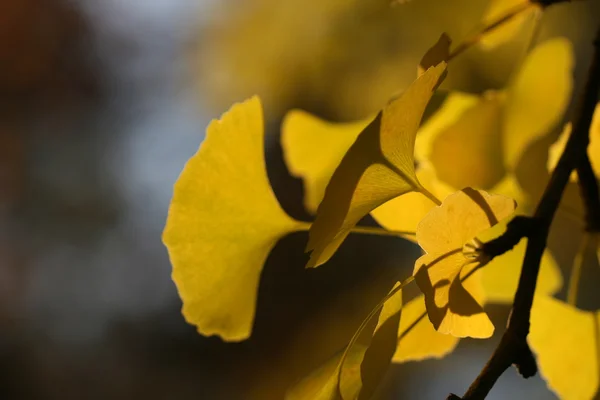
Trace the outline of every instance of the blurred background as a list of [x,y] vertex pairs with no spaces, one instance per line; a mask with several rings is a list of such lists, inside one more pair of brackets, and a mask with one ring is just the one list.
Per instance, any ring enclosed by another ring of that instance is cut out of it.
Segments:
[[[476,0],[416,0],[402,5],[386,0],[128,0],[2,0],[0,10],[0,399],[282,399],[285,389],[341,348],[392,281],[409,273],[418,250],[399,239],[375,237],[350,238],[331,262],[315,271],[304,271],[306,234],[296,234],[282,240],[270,256],[264,270],[253,337],[244,343],[226,344],[217,338],[204,338],[184,322],[161,236],[173,185],[186,160],[199,148],[207,124],[234,103],[258,93],[264,101],[269,133],[267,151],[270,178],[283,207],[296,218],[310,218],[302,208],[302,183],[287,174],[278,139],[280,121],[289,108],[302,108],[333,121],[346,121],[370,115],[415,77],[417,61],[445,30],[457,43],[477,27],[488,2]],[[455,353],[443,360],[392,366],[377,396],[381,399],[444,399],[450,391],[461,394],[480,370],[500,336],[488,341],[462,341]],[[534,24],[524,25],[513,40],[492,49],[477,46],[455,60],[444,88],[477,92],[503,86],[526,52]],[[575,43],[577,89],[590,58],[591,40],[600,18],[599,2],[583,1],[551,8],[539,21],[538,42],[554,36],[566,36]],[[539,377],[524,382],[512,369],[503,376],[489,398],[554,399]],[[496,326],[503,326],[509,309],[491,308]]]

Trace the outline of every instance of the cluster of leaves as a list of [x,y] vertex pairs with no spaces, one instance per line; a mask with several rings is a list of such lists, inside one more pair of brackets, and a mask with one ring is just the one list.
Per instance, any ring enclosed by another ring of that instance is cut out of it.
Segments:
[[[177,182],[164,234],[173,267],[173,277],[183,301],[183,315],[204,335],[216,334],[228,341],[242,341],[251,335],[262,266],[275,243],[290,232],[309,230],[307,268],[315,268],[327,262],[350,234],[370,233],[399,236],[417,243],[424,252],[415,262],[413,275],[395,286],[365,320],[343,351],[288,391],[288,399],[369,399],[390,362],[398,363],[448,355],[462,337],[489,338],[495,330],[483,307],[487,303],[510,304],[514,296],[527,239],[502,255],[488,254],[484,243],[502,234],[514,213],[530,214],[534,199],[520,184],[516,171],[526,149],[553,130],[561,120],[571,98],[573,57],[570,42],[559,38],[542,43],[532,50],[507,88],[476,95],[461,92],[439,93],[438,88],[448,72],[450,40],[444,35],[421,61],[417,79],[401,94],[391,99],[374,117],[352,123],[330,123],[299,110],[290,110],[282,125],[282,140],[289,171],[305,180],[305,207],[317,216],[313,223],[294,220],[281,209],[268,181],[264,158],[264,123],[261,103],[257,96],[233,106],[221,119],[210,123],[204,143],[187,164]],[[551,297],[563,286],[561,272],[549,251],[543,256],[532,315],[529,344],[537,355],[541,372],[555,392],[565,398],[589,398],[597,391],[600,368],[596,354],[597,313],[578,310],[571,294],[567,303]],[[591,131],[590,157],[598,175],[600,164],[600,111]],[[445,96],[444,104],[422,124],[422,118],[432,96]],[[402,288],[414,280],[423,294],[403,304]],[[568,128],[551,150],[548,165],[552,168],[568,134]],[[370,213],[383,228],[367,228],[356,225]],[[584,249],[598,249],[598,239],[590,234]],[[520,16],[533,7],[516,6]],[[492,31],[503,41],[507,31]],[[554,329],[558,317],[564,329]]]

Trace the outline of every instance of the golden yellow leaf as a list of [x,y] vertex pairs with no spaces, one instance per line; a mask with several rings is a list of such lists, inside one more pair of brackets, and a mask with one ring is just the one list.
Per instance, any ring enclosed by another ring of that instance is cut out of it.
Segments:
[[357,222],[376,207],[393,198],[408,192],[423,189],[417,179],[414,169],[414,146],[416,133],[424,111],[446,68],[446,64],[442,63],[428,71],[411,84],[403,94],[389,103],[375,119],[366,127],[346,154],[330,180],[323,200],[319,207],[316,220],[310,230],[307,251],[312,251],[307,267],[316,267],[326,262],[334,253]]
[[504,166],[503,154],[501,150],[503,141],[502,134],[502,120],[503,102],[500,96],[494,93],[490,93],[472,107],[464,111],[457,121],[438,134],[431,148],[430,160],[434,167],[440,180],[456,188],[461,188],[469,186],[486,189],[490,189],[502,179],[506,172]]
[[[365,400],[370,398],[386,371],[396,348],[396,340],[402,308],[402,293],[399,282],[365,320],[358,329],[346,348],[292,387],[286,394],[286,400]],[[377,316],[377,324],[372,324]]]
[[572,72],[574,61],[572,45],[566,38],[554,38],[539,45],[529,54],[507,91],[503,136],[506,165],[511,168],[515,166],[523,152],[531,142],[549,133],[554,126],[560,121],[570,101],[573,84]]
[[400,283],[397,283],[390,293],[394,293],[384,303],[378,318],[378,322],[360,367],[361,372],[360,377],[362,382],[362,386],[357,400],[366,400],[370,399],[388,369],[397,346],[397,336],[403,310],[402,291],[393,292],[400,287]]
[[563,399],[567,400],[592,399],[598,390],[600,328],[599,313],[580,310],[563,302],[550,297],[537,295],[531,313],[531,325],[528,340],[530,346],[537,358],[538,367],[542,376],[553,391]]
[[[490,31],[481,39],[480,44],[485,48],[490,50],[516,37],[519,33],[523,31],[524,25],[531,20],[532,15],[536,12],[536,8],[530,7],[530,8],[498,26]],[[482,26],[490,26],[491,24],[514,10],[520,10],[532,2],[526,0],[491,0],[482,20]]]
[[466,290],[461,281],[466,278],[473,269],[488,260],[479,260],[476,253],[472,254],[462,250],[475,239],[478,234],[511,214],[516,207],[515,201],[507,197],[466,188],[447,197],[441,205],[429,212],[417,227],[417,241],[426,254],[420,257],[415,263],[414,275],[417,283],[424,295],[429,318],[438,332],[450,334],[459,337],[487,338],[493,333],[493,325],[473,295]]
[[467,93],[457,92],[451,92],[446,98],[441,106],[420,128],[418,132],[415,144],[415,158],[420,163],[429,162],[433,144],[439,134],[458,121],[458,120],[466,110],[476,105],[479,100],[479,96]]
[[[595,109],[592,122],[589,133],[590,142],[587,150],[591,165],[596,176],[600,176],[600,103],[598,103]],[[547,165],[549,172],[553,170],[563,152],[571,132],[572,128],[571,122],[565,125],[565,126],[561,134],[555,143],[551,145],[549,149]],[[570,177],[572,181],[577,181],[577,174],[574,170]]]
[[398,343],[397,348],[392,360],[395,363],[401,363],[411,361],[419,361],[430,358],[441,358],[452,352],[460,340],[452,335],[448,335],[437,332],[427,317],[424,298],[423,296],[419,296],[404,305],[402,311],[402,317],[398,333]]
[[[492,303],[503,303],[508,304],[512,303],[516,290],[525,253],[527,243],[527,239],[525,238],[511,250],[493,259],[481,269],[480,275],[486,300]],[[549,251],[545,250],[543,254],[538,278],[536,288],[536,293],[540,294],[549,295],[555,294],[562,286],[562,275],[559,267],[555,259]],[[479,234],[478,238],[485,242],[493,239],[501,235],[506,229],[507,222],[501,222],[495,226]]]
[[[371,214],[377,222],[385,228],[392,231],[409,232],[415,232],[418,224],[433,207],[435,207],[435,203],[420,192],[410,192],[388,201],[371,212]],[[454,191],[440,182],[435,178],[433,168],[421,167],[416,172],[419,182],[439,199],[442,200]]]
[[295,176],[303,179],[305,191],[304,203],[307,210],[314,214],[324,195],[326,187],[335,169],[358,136],[373,118],[349,123],[334,123],[328,122],[301,110],[292,110],[286,115],[282,127],[282,144],[286,163],[291,173]]
[[204,335],[216,334],[229,341],[238,341],[248,338],[252,330],[259,279],[265,259],[277,240],[289,232],[299,229],[300,224],[289,217],[281,208],[271,189],[266,173],[264,157],[264,137],[262,107],[259,99],[254,97],[244,102],[235,105],[217,121],[212,121],[207,130],[206,138],[195,155],[189,160],[176,183],[163,236],[173,267],[173,277],[183,304],[183,314],[188,322],[197,326],[199,332]]
[[287,391],[285,400],[335,400],[352,399],[356,397],[360,391],[360,376],[358,376],[357,371],[364,357],[366,346],[360,343],[356,343],[352,348],[347,351],[344,365],[347,366],[344,370],[342,378],[343,384],[339,382],[341,363],[344,353],[343,351],[337,354],[320,367],[304,378]]
[[589,134],[590,134],[590,143],[588,149],[588,155],[594,171],[598,178],[600,175],[600,102],[596,106]]

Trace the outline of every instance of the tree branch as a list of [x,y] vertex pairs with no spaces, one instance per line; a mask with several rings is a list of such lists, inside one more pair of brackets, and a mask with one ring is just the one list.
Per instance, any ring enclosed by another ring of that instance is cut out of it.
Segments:
[[[531,311],[541,259],[545,249],[550,226],[572,171],[576,169],[582,174],[582,185],[585,189],[586,202],[595,202],[598,198],[598,185],[591,186],[589,175],[592,167],[588,170],[585,162],[589,140],[589,131],[600,88],[600,28],[594,43],[595,48],[586,86],[575,113],[573,130],[571,135],[532,218],[527,233],[528,241],[525,256],[508,326],[498,346],[483,369],[462,398],[462,400],[477,400],[485,398],[498,379],[513,363],[525,378],[534,375],[537,369],[533,356],[526,340],[529,331]],[[507,229],[504,235],[512,236],[511,240],[505,240],[510,244],[517,236],[514,229]],[[451,394],[447,399],[460,399],[458,396]],[[588,214],[595,213],[590,208]]]

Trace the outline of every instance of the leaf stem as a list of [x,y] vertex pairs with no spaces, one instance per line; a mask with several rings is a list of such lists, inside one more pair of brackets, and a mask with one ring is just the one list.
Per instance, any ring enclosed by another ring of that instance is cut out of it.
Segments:
[[440,206],[442,203],[437,197],[424,187],[422,186],[419,187],[419,192],[426,196],[429,199],[437,206]]
[[349,231],[352,233],[371,235],[384,236],[392,236],[405,238],[407,236],[415,237],[416,232],[404,231],[395,231],[377,227],[356,226]]
[[[403,231],[389,230],[382,228],[378,227],[364,226],[355,226],[350,230],[350,234],[351,233],[380,236],[401,237],[401,238],[414,237],[416,234],[416,232],[408,231]],[[310,222],[299,221],[297,226],[298,231],[307,231],[311,229],[312,223]]]
[[574,259],[572,267],[569,281],[569,285],[567,293],[567,303],[573,306],[577,305],[576,304],[582,267],[584,261],[585,255],[590,243],[590,233],[584,233],[584,235]]

